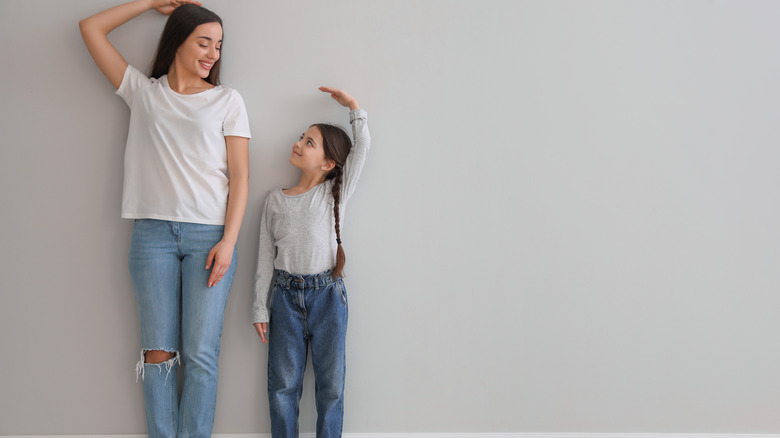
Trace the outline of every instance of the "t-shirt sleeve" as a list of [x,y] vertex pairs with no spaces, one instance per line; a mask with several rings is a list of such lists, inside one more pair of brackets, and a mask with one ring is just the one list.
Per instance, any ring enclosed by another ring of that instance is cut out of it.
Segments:
[[234,90],[233,91],[223,125],[223,136],[236,136],[240,137],[251,138],[248,116],[244,102],[239,93]]
[[153,80],[149,78],[133,66],[128,64],[119,87],[116,92],[116,94],[123,98],[129,107],[132,107],[132,102],[134,97],[138,91],[148,86]]

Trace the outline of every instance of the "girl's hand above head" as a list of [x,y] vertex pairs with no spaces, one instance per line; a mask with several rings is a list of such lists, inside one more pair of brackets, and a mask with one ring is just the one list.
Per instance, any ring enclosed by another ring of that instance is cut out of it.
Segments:
[[332,98],[336,100],[340,104],[345,107],[347,107],[351,110],[358,109],[359,107],[357,100],[352,96],[348,93],[342,90],[330,87],[325,87],[323,86],[318,89],[323,92],[330,93]]
[[183,4],[188,3],[195,4],[202,7],[202,3],[194,0],[151,0],[152,8],[156,10],[160,13],[164,15],[170,15],[174,9]]

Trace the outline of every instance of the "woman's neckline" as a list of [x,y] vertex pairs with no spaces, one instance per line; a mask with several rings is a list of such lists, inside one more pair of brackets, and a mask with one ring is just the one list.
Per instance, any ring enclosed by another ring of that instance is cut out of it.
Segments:
[[160,80],[166,89],[172,93],[179,96],[197,96],[202,94],[207,93],[219,87],[220,86],[214,86],[211,88],[195,93],[186,94],[184,93],[180,93],[172,89],[169,83],[167,73],[160,78]]

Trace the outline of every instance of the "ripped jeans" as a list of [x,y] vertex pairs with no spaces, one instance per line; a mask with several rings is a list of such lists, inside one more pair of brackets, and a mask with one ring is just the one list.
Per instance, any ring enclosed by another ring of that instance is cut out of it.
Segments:
[[[212,269],[205,269],[208,253],[223,238],[224,226],[139,219],[135,222],[129,257],[129,266],[139,310],[142,348],[136,374],[142,379],[149,437],[209,437],[212,431],[217,393],[218,359],[225,306],[236,268],[237,258],[235,249],[230,267],[220,282],[211,288],[206,287]],[[145,353],[151,350],[158,350],[174,353],[174,357],[163,363],[145,363]],[[181,364],[182,392],[178,395],[177,369]]]

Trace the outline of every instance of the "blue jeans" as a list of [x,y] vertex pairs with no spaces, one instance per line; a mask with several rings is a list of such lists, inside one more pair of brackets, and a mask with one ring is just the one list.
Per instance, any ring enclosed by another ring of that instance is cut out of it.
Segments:
[[272,438],[289,438],[298,437],[298,414],[308,350],[310,345],[315,376],[315,394],[317,413],[316,437],[321,438],[341,437],[343,418],[343,397],[345,377],[345,342],[348,312],[346,292],[342,278],[334,280],[329,272],[312,275],[293,275],[283,271],[276,271],[276,278],[271,297],[269,329],[268,387],[272,434]]
[[[236,268],[237,258],[235,250],[229,270],[217,285],[208,288],[207,283],[211,270],[205,269],[208,253],[223,238],[224,226],[140,219],[135,222],[129,257],[129,265],[139,309],[142,349],[137,371],[142,379],[149,437],[210,437],[212,429],[216,402],[219,348],[225,306]],[[163,363],[145,363],[145,353],[151,350],[160,350],[176,354],[173,358]],[[179,398],[177,390],[177,367],[182,364],[182,392]]]

